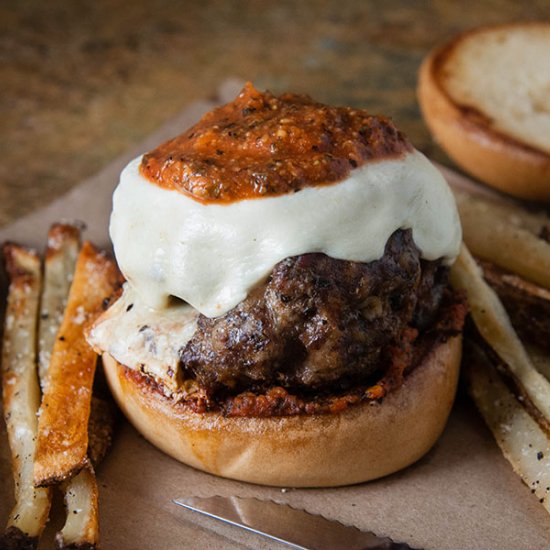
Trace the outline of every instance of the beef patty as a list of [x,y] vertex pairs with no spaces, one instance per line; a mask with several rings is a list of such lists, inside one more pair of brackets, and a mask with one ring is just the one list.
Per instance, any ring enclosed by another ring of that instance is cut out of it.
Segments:
[[226,314],[217,318],[199,317],[197,331],[180,353],[181,367],[185,377],[196,379],[208,392],[236,393],[249,389],[264,390],[274,385],[297,391],[344,390],[356,384],[364,383],[384,367],[385,353],[394,344],[399,342],[404,330],[410,327],[423,331],[433,322],[447,284],[448,269],[438,261],[433,262],[421,260],[410,230],[398,230],[388,240],[383,257],[367,264],[333,259],[323,254],[313,253],[285,259],[277,264],[266,281],[251,292],[247,298]]

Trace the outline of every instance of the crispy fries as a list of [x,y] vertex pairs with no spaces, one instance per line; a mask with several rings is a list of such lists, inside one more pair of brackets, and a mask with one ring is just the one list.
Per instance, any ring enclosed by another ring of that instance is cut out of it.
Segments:
[[468,383],[469,391],[503,453],[514,469],[524,482],[539,499],[548,512],[550,512],[550,442],[547,435],[530,415],[506,385],[488,356],[477,344],[469,343],[465,351],[465,375]]
[[512,205],[497,203],[454,188],[453,191],[457,200],[463,231],[464,242],[475,256],[491,262],[545,288],[550,289],[550,243],[539,237],[540,232],[546,228],[549,222],[546,216],[530,213]]
[[103,399],[92,396],[92,400],[88,430],[89,435],[88,456],[91,463],[86,465],[76,476],[61,484],[61,488],[64,494],[66,513],[66,522],[61,531],[56,534],[56,546],[59,550],[79,548],[90,550],[96,549],[99,542],[99,495],[97,483],[93,467],[103,460],[111,443],[113,422],[112,411],[109,403]]
[[477,341],[467,340],[463,365],[469,391],[503,453],[514,469],[550,513],[550,359],[537,348],[525,348],[510,324],[511,319],[522,338],[550,350],[550,244],[548,240],[548,216],[526,212],[512,204],[503,204],[455,190],[463,228],[464,241],[480,261],[479,267],[464,246],[451,274],[451,281],[455,287],[466,289],[474,322],[478,330]]
[[36,253],[13,244],[6,244],[3,250],[10,282],[4,336],[2,360],[2,377],[4,412],[12,458],[16,503],[9,517],[7,530],[0,542],[2,546],[18,544],[21,549],[35,547],[47,520],[51,501],[51,490],[47,488],[34,489],[33,480],[33,463],[37,430],[36,414],[40,403],[40,391],[37,378],[35,350],[36,346],[36,329],[41,279],[40,259]]
[[467,292],[471,314],[478,330],[482,337],[500,358],[517,385],[524,399],[528,399],[541,415],[539,420],[543,429],[550,431],[550,384],[546,378],[537,371],[512,326],[508,316],[502,304],[495,293],[484,280],[481,270],[472,257],[464,244],[459,256],[451,270],[451,282],[455,288],[462,289]]
[[[42,295],[39,331],[39,370],[42,389],[47,389],[47,377],[51,355],[57,334],[63,319],[80,245],[80,229],[74,225],[55,224],[49,231],[44,273],[44,286]],[[61,485],[65,500],[67,515],[65,526],[56,536],[56,544],[59,549],[79,547],[95,548],[99,539],[98,508],[98,491],[94,473],[92,467],[86,466],[81,472]],[[88,457],[93,465],[97,465],[104,457],[110,445],[112,436],[112,413],[108,402],[92,395],[91,408],[88,425]],[[82,319],[73,318],[72,323],[82,324]]]
[[485,279],[496,292],[503,304],[510,317],[512,324],[522,340],[536,345],[550,351],[550,290],[530,282],[517,275],[504,270],[489,262],[479,261]]
[[463,365],[470,393],[502,451],[516,472],[537,496],[548,512],[550,512],[550,381],[535,366],[541,364],[544,356],[538,355],[536,361],[532,351],[530,356],[514,331],[504,307],[493,289],[485,282],[482,271],[464,244],[459,256],[451,271],[451,283],[457,288],[466,290],[472,317],[478,331],[477,340],[468,339]]
[[97,357],[83,337],[84,325],[101,306],[102,302],[112,294],[118,282],[118,271],[113,261],[86,241],[80,251],[64,317],[53,348],[48,374],[48,384],[42,401],[38,426],[38,437],[34,473],[35,486],[50,485],[70,478],[78,473],[87,463],[88,433],[87,429],[90,412],[91,392]]
[[56,335],[63,319],[64,312],[75,268],[76,261],[80,246],[80,230],[77,226],[65,224],[53,224],[48,233],[47,246],[45,258],[43,289],[40,303],[39,332],[39,377],[42,391],[45,391],[47,382],[47,372]]
[[60,549],[85,548],[91,550],[97,547],[99,540],[98,488],[96,480],[92,466],[88,464],[71,480],[62,484],[64,495],[67,517],[64,527],[56,536],[56,547]]
[[[96,357],[84,340],[84,326],[119,284],[119,273],[113,262],[87,242],[79,253],[80,229],[74,225],[56,224],[49,231],[45,262],[44,285],[41,293],[40,260],[37,254],[15,245],[5,245],[5,255],[11,284],[8,300],[3,358],[4,403],[6,420],[12,450],[17,503],[11,515],[6,532],[0,539],[0,548],[34,548],[47,519],[51,500],[50,487],[34,489],[33,477],[38,476],[38,483],[54,483],[61,479],[67,511],[67,521],[56,537],[56,544],[59,549],[80,548],[96,549],[99,538],[98,511],[98,490],[92,465],[103,459],[111,442],[114,416],[111,405],[107,400],[91,395]],[[36,418],[40,400],[35,351],[37,346],[39,382],[45,393],[40,410],[40,421]],[[40,302],[40,319],[37,323]]]

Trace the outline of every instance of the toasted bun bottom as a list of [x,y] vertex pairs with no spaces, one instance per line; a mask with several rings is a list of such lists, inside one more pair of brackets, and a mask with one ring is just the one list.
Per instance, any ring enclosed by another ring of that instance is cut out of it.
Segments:
[[457,336],[433,348],[422,363],[407,377],[403,386],[388,395],[381,403],[357,405],[337,414],[258,418],[228,418],[216,413],[198,414],[182,410],[161,394],[128,374],[129,370],[108,355],[103,356],[106,377],[118,404],[131,422],[149,441],[169,455],[193,467],[220,476],[265,485],[295,487],[320,487],[346,485],[367,481],[395,472],[418,460],[432,447],[444,428],[455,397],[461,354],[461,337]]
[[550,154],[521,142],[510,136],[497,131],[484,121],[477,111],[455,103],[444,88],[439,73],[444,65],[445,57],[456,44],[452,43],[446,47],[438,49],[425,59],[420,69],[418,91],[418,97],[423,116],[431,132],[438,143],[457,164],[474,177],[487,184],[506,193],[523,199],[550,202]]

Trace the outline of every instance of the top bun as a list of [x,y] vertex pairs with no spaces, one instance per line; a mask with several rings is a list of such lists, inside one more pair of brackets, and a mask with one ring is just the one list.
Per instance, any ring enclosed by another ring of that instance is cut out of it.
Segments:
[[550,71],[548,53],[550,49],[550,23],[520,23],[476,29],[463,34],[431,53],[422,64],[418,92],[421,109],[430,129],[440,144],[454,161],[472,175],[488,184],[514,196],[531,200],[550,201]]

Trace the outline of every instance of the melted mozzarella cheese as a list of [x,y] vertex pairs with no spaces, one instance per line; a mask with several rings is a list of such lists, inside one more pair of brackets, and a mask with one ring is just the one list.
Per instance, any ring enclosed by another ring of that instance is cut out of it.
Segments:
[[87,334],[87,341],[100,353],[107,352],[123,365],[136,370],[142,370],[172,391],[177,391],[181,386],[179,363],[179,352],[192,337],[196,329],[197,311],[187,304],[172,305],[160,311],[153,310],[144,303],[130,286],[126,283],[122,296],[105,312],[98,318]]
[[180,298],[208,317],[222,316],[246,297],[250,289],[265,279],[278,262],[288,257],[314,252],[324,253],[334,258],[362,262],[377,260],[383,255],[386,242],[395,230],[411,228],[414,241],[424,259],[433,260],[441,258],[450,264],[458,253],[461,240],[461,229],[454,199],[443,177],[421,153],[414,151],[398,158],[371,161],[351,171],[348,177],[338,183],[305,189],[292,194],[220,204],[203,204],[180,192],[159,187],[143,177],[138,169],[142,158],[135,159],[124,169],[114,195],[110,231],[118,263],[124,275],[146,304],[154,308],[163,308],[171,295]]

